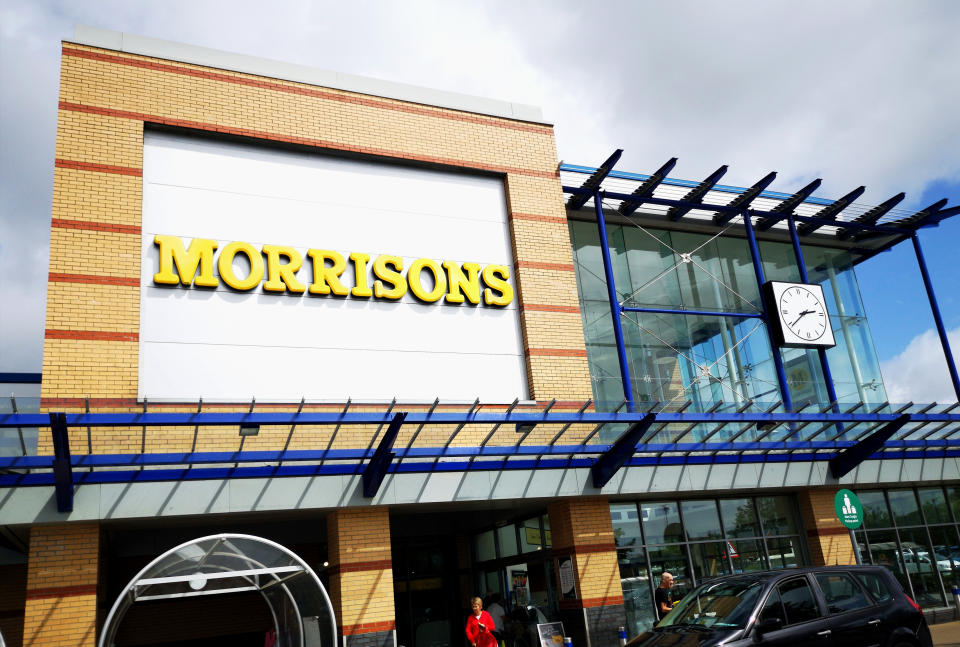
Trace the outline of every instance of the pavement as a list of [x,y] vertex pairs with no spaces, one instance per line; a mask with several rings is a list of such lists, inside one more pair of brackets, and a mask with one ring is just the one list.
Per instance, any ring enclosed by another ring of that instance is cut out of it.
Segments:
[[933,641],[934,647],[960,647],[960,621],[950,622],[930,625],[930,629]]

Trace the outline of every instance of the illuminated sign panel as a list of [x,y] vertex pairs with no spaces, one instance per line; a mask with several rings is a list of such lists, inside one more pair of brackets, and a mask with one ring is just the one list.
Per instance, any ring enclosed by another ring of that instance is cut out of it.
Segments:
[[402,167],[147,131],[144,144],[144,173],[139,396],[150,399],[261,400],[362,400],[399,399],[507,402],[528,396],[503,182],[495,178]]

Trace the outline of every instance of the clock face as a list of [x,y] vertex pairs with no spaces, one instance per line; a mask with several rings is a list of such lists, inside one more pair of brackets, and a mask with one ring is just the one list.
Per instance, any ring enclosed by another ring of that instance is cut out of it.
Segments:
[[764,286],[768,314],[779,345],[786,347],[833,347],[835,343],[829,316],[821,286],[816,284],[790,283],[771,281]]
[[829,322],[824,305],[808,288],[797,286],[793,286],[783,292],[779,299],[779,307],[780,317],[785,327],[801,339],[812,341],[821,339],[826,331]]

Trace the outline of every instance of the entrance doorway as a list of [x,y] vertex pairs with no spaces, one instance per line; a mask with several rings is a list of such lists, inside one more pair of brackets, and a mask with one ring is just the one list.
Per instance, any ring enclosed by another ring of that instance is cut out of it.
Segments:
[[[100,638],[99,647],[114,647],[125,617],[133,610],[187,608],[191,599],[214,596],[224,611],[247,607],[267,618],[269,622],[267,630],[242,633],[221,637],[225,644],[263,644],[269,631],[276,647],[336,647],[336,625],[332,606],[323,586],[312,569],[297,555],[277,543],[253,535],[217,534],[186,542],[162,554],[147,565],[128,583],[109,611]],[[200,624],[219,621],[216,616],[191,619]],[[175,645],[189,647],[193,642],[178,640]],[[185,620],[168,614],[169,623]],[[203,645],[218,644],[204,638]]]

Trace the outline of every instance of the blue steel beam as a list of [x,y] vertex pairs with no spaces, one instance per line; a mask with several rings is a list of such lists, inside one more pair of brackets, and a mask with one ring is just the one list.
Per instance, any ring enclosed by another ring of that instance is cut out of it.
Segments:
[[794,209],[805,201],[822,183],[822,179],[816,179],[791,196],[787,198],[770,210],[771,215],[758,221],[755,226],[757,231],[766,231],[789,214],[793,214]]
[[642,204],[639,200],[653,195],[654,191],[663,181],[674,167],[677,161],[676,157],[669,160],[652,175],[638,186],[630,195],[633,200],[624,200],[621,204],[618,210],[619,213],[627,216],[631,214]]
[[634,404],[633,393],[621,321],[622,309],[617,293],[609,248],[601,194],[598,190],[594,195],[594,205],[608,297],[609,305],[611,312],[612,322],[624,396],[629,412],[634,412]]
[[883,447],[885,442],[910,420],[909,415],[902,415],[895,420],[888,423],[867,437],[852,446],[845,449],[829,460],[829,465],[832,476],[836,479],[840,479]]
[[[300,414],[271,412],[253,413],[129,413],[64,413],[67,427],[86,427],[193,426],[237,426],[244,422],[262,426],[281,425],[368,425],[389,424],[394,417],[383,412],[368,411],[351,413],[305,412]],[[509,414],[493,412],[410,412],[406,415],[405,424],[529,424],[568,424],[634,423],[642,420],[647,413],[588,411],[513,412]],[[760,423],[822,423],[845,422],[854,423],[892,421],[899,416],[893,413],[777,412],[724,412],[714,413],[657,411],[657,422],[669,423],[751,422]],[[0,414],[0,428],[27,427],[50,427],[49,414]],[[942,413],[909,413],[912,422],[947,422],[960,423],[960,412]]]
[[[690,211],[697,208],[701,208],[702,200],[707,194],[719,181],[728,170],[728,165],[723,165],[685,195],[680,201],[684,205],[671,208],[667,213],[668,220],[677,221]],[[708,205],[706,208],[711,209]]]
[[364,498],[374,498],[395,456],[392,450],[394,442],[407,414],[401,412],[394,415],[393,419],[384,434],[373,456],[367,464],[362,473],[363,494]]
[[955,215],[960,214],[960,205],[947,209],[943,209],[933,214],[929,214],[924,218],[914,224],[914,226],[918,229],[937,226],[941,222],[946,219]]
[[600,489],[604,487],[614,475],[628,460],[635,453],[637,444],[655,420],[655,414],[647,413],[642,420],[630,426],[613,444],[610,448],[601,454],[591,468],[592,483],[595,488]]
[[0,383],[40,384],[42,375],[41,373],[7,372],[0,372]]
[[946,362],[956,397],[960,402],[960,378],[947,335],[933,287],[919,240],[918,234],[914,234],[911,238],[924,285],[935,322]]
[[[596,169],[592,175],[585,180],[581,187],[590,192],[598,191],[603,181],[607,177],[621,157],[623,150],[618,148],[613,154]],[[585,195],[581,194],[575,194],[569,198],[566,207],[571,210],[576,210],[581,208],[589,198],[589,194]]]
[[[852,222],[864,224],[875,224],[887,213],[891,210],[905,198],[905,193],[901,192],[881,204],[858,216],[852,220]],[[848,230],[842,230],[837,232],[838,238],[842,240],[849,238],[854,234]]]
[[[775,180],[777,173],[772,171],[746,191],[738,196],[726,206],[741,209],[749,208],[751,202],[758,196]],[[735,216],[734,212],[725,212],[714,217],[714,224],[721,226],[725,224]]]
[[55,497],[58,512],[64,513],[73,511],[73,482],[74,482],[69,444],[69,437],[65,413],[50,413],[49,417],[54,453],[51,466],[53,470],[53,476],[55,488]]

